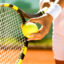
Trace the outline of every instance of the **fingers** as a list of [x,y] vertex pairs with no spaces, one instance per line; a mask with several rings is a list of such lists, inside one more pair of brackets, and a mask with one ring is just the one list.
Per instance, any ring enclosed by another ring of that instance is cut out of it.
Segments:
[[38,32],[38,33],[31,34],[30,37],[29,39],[28,37],[28,41],[33,40],[41,40],[42,38],[42,36],[40,32],[44,31],[43,30],[43,17],[42,19],[40,18],[33,18],[28,21],[26,22],[29,23],[30,22],[37,23],[41,24],[42,27],[41,28]]
[[36,23],[40,22],[38,19],[34,18],[31,19],[27,21],[30,22]]
[[49,3],[54,2],[57,0],[45,0],[41,2],[40,5],[40,9],[44,8],[45,7],[50,7],[52,5]]
[[40,40],[44,37],[42,37],[43,33],[42,35],[43,27],[38,31],[40,32],[32,34],[31,34],[29,39],[28,37],[28,41],[33,40]]
[[42,8],[46,7],[50,7],[50,3],[48,2],[47,2],[43,4],[42,7]]
[[38,18],[33,18],[29,20],[28,19],[27,23],[30,22],[34,23],[38,23],[42,25],[43,27],[43,22],[44,22],[42,17],[42,19]]
[[55,2],[55,0],[50,0],[50,2]]
[[48,2],[42,2],[40,5],[40,10],[45,7],[50,7],[50,3]]
[[28,37],[28,41],[33,40],[41,40],[48,32],[47,28],[44,26],[43,27],[38,33],[31,34],[30,37],[29,39]]
[[40,19],[30,19],[28,22],[38,23],[41,24],[41,29],[40,27],[39,32],[41,32],[42,31],[44,26],[43,22],[44,22],[42,18],[42,20]]
[[42,39],[42,35],[38,33],[34,34],[33,33],[30,37],[29,39],[28,37],[28,41],[33,40],[41,40]]

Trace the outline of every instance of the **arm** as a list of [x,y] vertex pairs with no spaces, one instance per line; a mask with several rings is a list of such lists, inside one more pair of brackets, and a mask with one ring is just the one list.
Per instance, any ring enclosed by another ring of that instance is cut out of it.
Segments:
[[[44,8],[45,7],[50,7],[50,3],[53,2],[57,1],[55,0],[50,0],[50,2],[44,2],[45,0],[44,1],[40,3],[40,9]],[[63,9],[64,7],[64,0],[60,0],[56,3],[59,4]]]
[[[41,40],[44,36],[48,34],[51,24],[53,19],[51,15],[47,14],[43,17],[43,16],[39,18],[33,18],[28,21],[29,22],[40,23],[43,27],[39,32],[31,35],[31,38],[27,39],[30,40]],[[44,8],[45,7],[50,7],[50,6],[49,2],[43,3],[42,1],[40,4],[40,9]]]
[[55,2],[55,0],[50,0],[46,1],[48,0],[43,0],[40,4],[40,9],[44,8],[45,7],[50,7],[50,3],[53,2]]
[[[30,19],[31,18],[40,16],[38,15],[40,14],[32,14],[34,15],[26,13],[22,11],[21,11],[25,17]],[[45,3],[41,2],[40,5],[40,9],[44,8],[45,7],[50,7],[50,3],[48,2],[43,2]],[[63,8],[64,6],[64,0],[59,0],[58,4]],[[55,0],[50,0],[50,2],[55,2]]]
[[[50,27],[51,24],[53,19],[52,15],[51,15],[47,13],[46,16],[42,16],[42,17],[29,20],[29,22],[33,22],[37,23],[37,22],[41,24],[43,27],[39,32],[31,35],[31,38],[27,39],[30,40],[41,40],[44,36],[48,34]],[[59,4],[63,9],[64,5],[64,0],[58,0],[60,1],[56,4]],[[42,7],[41,6],[41,8],[42,8]],[[54,12],[54,11],[53,10],[53,12]]]
[[31,36],[28,40],[28,41],[31,40],[41,40],[44,36],[48,34],[50,27],[51,24],[53,19],[52,16],[51,16],[48,14],[47,14],[43,17],[30,19],[28,22],[40,23],[43,27],[43,29],[39,30],[39,32],[31,35]]
[[64,0],[59,0],[58,4],[63,8],[64,8]]

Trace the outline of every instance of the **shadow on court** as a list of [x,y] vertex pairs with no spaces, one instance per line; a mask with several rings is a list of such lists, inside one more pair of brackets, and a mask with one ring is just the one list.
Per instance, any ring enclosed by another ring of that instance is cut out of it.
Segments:
[[52,50],[28,50],[28,51],[24,59],[22,64],[55,64],[54,57]]

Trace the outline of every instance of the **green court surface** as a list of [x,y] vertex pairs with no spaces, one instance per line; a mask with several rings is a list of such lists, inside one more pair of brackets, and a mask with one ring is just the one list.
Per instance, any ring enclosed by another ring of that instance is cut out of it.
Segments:
[[47,49],[51,49],[52,47],[52,38],[45,38],[39,41],[35,41],[29,42],[29,48],[41,48],[44,49],[42,48]]

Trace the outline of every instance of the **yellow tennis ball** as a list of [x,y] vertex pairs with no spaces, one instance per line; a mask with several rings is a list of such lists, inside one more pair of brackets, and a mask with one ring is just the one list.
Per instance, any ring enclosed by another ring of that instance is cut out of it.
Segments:
[[38,31],[38,26],[34,23],[28,22],[30,23],[27,23],[23,26],[22,31],[23,35],[28,38],[29,38],[32,33],[37,33]]

